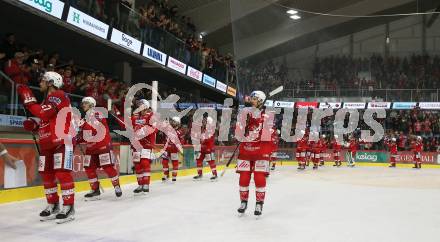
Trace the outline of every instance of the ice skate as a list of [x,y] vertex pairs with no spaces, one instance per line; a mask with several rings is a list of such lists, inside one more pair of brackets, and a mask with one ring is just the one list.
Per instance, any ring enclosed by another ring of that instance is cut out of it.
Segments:
[[119,186],[115,186],[114,188],[115,190],[115,194],[117,198],[118,196],[118,198],[122,196],[122,191],[120,186],[118,185]]
[[198,181],[202,180],[203,176],[201,175],[196,175],[198,176],[194,176],[193,179],[194,181]]
[[262,215],[263,206],[263,202],[257,202],[256,205],[254,213],[254,215],[258,217]]
[[241,202],[240,206],[237,210],[239,214],[239,216],[242,216],[245,212],[246,211],[248,202],[246,201],[241,201]]
[[85,197],[85,201],[93,201],[100,200],[100,197],[101,193],[99,188],[96,190],[92,190],[83,197]]
[[143,185],[142,188],[142,192],[145,193],[149,193],[149,185]]
[[45,222],[43,221],[54,220],[56,216],[56,215],[59,211],[59,204],[57,203],[53,204],[48,204],[48,206],[39,214],[40,216],[40,221]]
[[162,183],[166,183],[167,182],[169,178],[167,177],[162,177]]
[[142,193],[143,191],[143,187],[144,186],[140,185],[132,192],[136,195],[138,195]]
[[218,181],[218,176],[217,175],[213,175],[210,179],[211,183],[212,182]]
[[56,223],[59,224],[65,223],[70,221],[74,220],[74,216],[75,212],[73,205],[64,205],[62,210],[56,215]]
[[172,180],[173,185],[176,181],[176,177],[173,177]]

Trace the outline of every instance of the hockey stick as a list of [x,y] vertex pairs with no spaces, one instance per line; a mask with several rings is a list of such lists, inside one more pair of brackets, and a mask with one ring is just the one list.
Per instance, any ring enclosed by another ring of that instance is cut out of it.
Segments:
[[[230,158],[226,164],[224,169],[223,170],[221,174],[221,176],[224,176],[225,173],[227,168],[228,168],[231,163],[233,158],[234,158],[235,154],[239,147],[241,143],[242,142],[238,142],[238,143],[233,153]],[[278,94],[283,91],[284,87],[283,86],[279,86],[279,87],[270,92],[268,97],[271,97],[277,94]],[[264,105],[267,99],[267,96],[266,98],[263,102],[263,106]]]

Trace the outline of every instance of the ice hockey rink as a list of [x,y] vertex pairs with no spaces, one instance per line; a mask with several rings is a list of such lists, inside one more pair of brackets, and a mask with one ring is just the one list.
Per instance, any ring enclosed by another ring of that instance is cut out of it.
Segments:
[[100,201],[84,202],[82,192],[76,195],[76,219],[69,223],[58,225],[53,222],[39,222],[38,213],[46,205],[42,199],[3,205],[0,206],[0,227],[1,241],[179,241],[327,241],[385,242],[422,241],[439,241],[440,227],[440,169],[430,169],[414,170],[407,168],[392,169],[380,167],[335,168],[328,166],[317,171],[307,170],[303,172],[297,172],[294,166],[282,166],[272,173],[268,182],[266,201],[262,218],[256,219],[253,214],[255,197],[253,192],[246,216],[238,217],[236,210],[239,205],[238,190],[238,177],[231,169],[217,182],[209,182],[207,173],[203,181],[195,182],[188,177],[180,178],[176,184],[155,182],[151,186],[151,191],[149,195],[133,197],[132,191],[136,185],[125,185],[123,198],[117,201],[109,188]]

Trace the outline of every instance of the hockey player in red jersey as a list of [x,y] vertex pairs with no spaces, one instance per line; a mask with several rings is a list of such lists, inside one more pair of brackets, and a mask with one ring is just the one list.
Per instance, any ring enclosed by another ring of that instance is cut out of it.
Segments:
[[324,154],[328,153],[327,152],[327,146],[326,135],[323,134],[318,142],[319,142],[320,151],[319,160],[319,166],[324,166]]
[[[250,135],[256,136],[253,141],[244,141],[239,144],[239,152],[237,164],[237,171],[240,175],[239,182],[239,187],[241,204],[237,211],[241,214],[243,214],[247,208],[249,193],[249,186],[252,173],[254,174],[254,178],[256,189],[256,203],[254,215],[258,216],[261,215],[265,198],[266,182],[266,175],[269,171],[269,161],[273,146],[273,142],[269,136],[269,141],[262,140],[263,128],[264,120],[268,118],[269,115],[262,111],[260,117],[249,117],[245,126],[239,123],[237,129],[246,132]],[[250,96],[250,103],[252,107],[262,110],[266,97],[262,91],[253,91]]]
[[[179,152],[180,152],[177,146],[175,145],[168,137],[166,142],[167,146],[165,150],[165,152],[162,156],[163,174],[164,175],[162,179],[163,182],[166,182],[169,178],[169,163],[171,160],[173,172],[172,173],[172,182],[176,182],[177,174],[179,166]],[[185,133],[183,129],[181,128],[180,119],[180,118],[176,116],[171,118],[170,122],[171,126],[175,129],[179,140],[182,145],[185,144],[185,138],[184,140]]]
[[[58,223],[69,221],[74,219],[74,181],[71,173],[73,169],[73,135],[71,124],[72,120],[69,112],[63,120],[57,123],[57,114],[64,108],[70,108],[70,101],[66,94],[61,89],[63,82],[62,76],[55,72],[46,72],[40,81],[40,91],[46,95],[44,101],[39,105],[36,99],[29,87],[25,85],[21,85],[17,87],[17,91],[25,107],[31,114],[41,120],[37,123],[34,119],[30,118],[24,121],[23,125],[26,130],[33,132],[38,130],[39,138],[39,144],[41,148],[39,161],[38,170],[42,179],[48,205],[40,214],[42,221],[56,218]],[[63,208],[60,210],[56,179],[60,183],[63,202]],[[64,137],[58,137],[59,131],[63,131]]]
[[214,150],[215,144],[215,136],[214,134],[209,137],[207,135],[211,132],[206,132],[209,127],[213,127],[214,121],[211,117],[207,116],[207,117],[203,119],[201,132],[205,134],[200,137],[200,148],[196,147],[196,154],[196,158],[197,170],[198,174],[192,179],[197,180],[201,180],[203,176],[203,161],[207,161],[211,169],[213,176],[209,179],[212,181],[216,181],[218,178],[216,167]]
[[280,131],[275,129],[270,130],[272,131],[272,150],[270,158],[270,162],[272,163],[271,168],[271,170],[275,170],[277,155],[278,145],[279,141],[279,137]]
[[312,155],[313,169],[318,169],[319,163],[320,163],[321,155],[323,144],[322,138],[319,138],[318,141],[310,143],[312,144]]
[[387,141],[384,143],[388,146],[390,154],[390,163],[389,167],[391,168],[395,168],[396,167],[397,149],[396,138],[390,138],[392,139]]
[[[114,166],[114,158],[111,149],[111,138],[109,128],[107,123],[107,119],[103,117],[103,114],[94,109],[96,105],[96,100],[91,97],[82,98],[81,107],[86,114],[86,118],[80,121],[80,125],[79,127],[82,132],[76,137],[78,137],[77,141],[80,143],[86,143],[84,166],[91,188],[89,193],[85,194],[85,198],[90,200],[99,199],[100,193],[100,185],[98,180],[97,171],[98,168],[102,168],[110,179],[114,187],[116,196],[119,197],[123,194],[119,183],[119,175]],[[104,137],[100,138],[101,137],[90,138],[87,136],[97,136],[98,130],[105,133]]]
[[[150,122],[153,117],[154,113],[151,111],[149,102],[144,99],[140,99],[137,103],[138,108],[133,111],[133,115],[131,117],[131,125],[132,123],[135,139],[139,141],[142,147],[140,149],[136,149],[132,144],[132,159],[137,179],[138,186],[133,192],[136,194],[147,193],[149,192],[149,188],[151,172],[151,162],[154,155],[153,151],[155,143],[155,139],[157,131],[154,125],[151,125]],[[125,128],[125,123],[120,119],[116,119],[122,127]]]
[[334,135],[334,138],[331,143],[331,146],[333,150],[333,157],[335,164],[332,166],[340,167],[342,163],[341,162],[340,156],[341,154],[341,144],[337,143],[338,135]]
[[351,138],[347,145],[348,149],[348,153],[349,157],[347,164],[347,166],[352,167],[356,166],[355,165],[356,153],[358,148],[358,144],[355,137],[351,137]]
[[296,158],[298,162],[298,170],[304,170],[306,165],[306,160],[305,162],[306,156],[308,139],[306,134],[304,130],[301,130],[301,134],[304,136],[299,140],[297,141],[296,156]]
[[414,167],[412,168],[420,169],[421,167],[421,153],[423,150],[423,141],[421,137],[419,136],[417,136],[416,140],[412,143],[412,147],[411,148],[414,154]]

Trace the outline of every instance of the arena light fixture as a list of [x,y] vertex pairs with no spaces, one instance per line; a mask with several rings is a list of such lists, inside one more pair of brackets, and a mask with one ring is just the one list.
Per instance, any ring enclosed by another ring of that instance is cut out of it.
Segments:
[[287,11],[288,14],[293,15],[297,14],[298,12],[298,11],[291,9]]
[[296,20],[300,19],[302,18],[298,15],[291,15],[290,17],[291,19]]

